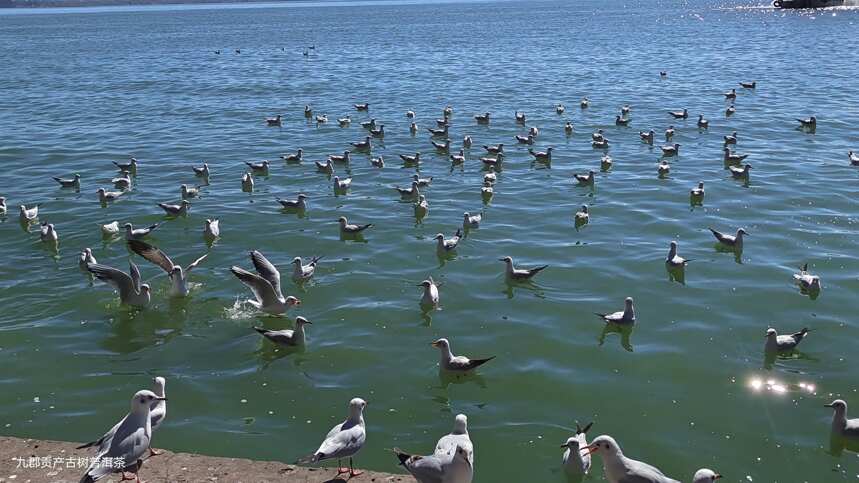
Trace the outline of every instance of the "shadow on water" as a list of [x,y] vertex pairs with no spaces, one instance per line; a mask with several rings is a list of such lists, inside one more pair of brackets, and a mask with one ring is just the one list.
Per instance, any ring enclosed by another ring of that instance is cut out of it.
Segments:
[[521,281],[517,281],[511,280],[505,277],[505,289],[502,291],[508,299],[513,299],[515,293],[513,289],[519,289],[532,292],[537,298],[546,298],[545,293],[540,286],[531,280]]
[[843,455],[844,451],[846,451],[859,454],[859,439],[851,438],[847,438],[833,432],[830,432],[829,447],[827,453],[832,456],[839,457]]
[[450,385],[467,384],[473,383],[484,389],[488,387],[487,384],[486,379],[478,373],[472,372],[463,374],[448,372],[450,371],[439,370],[438,375],[440,384],[439,388],[446,390]]
[[665,262],[666,271],[670,282],[676,282],[685,285],[685,266],[672,266]]
[[630,325],[621,325],[613,323],[606,323],[599,337],[599,346],[603,346],[605,342],[607,335],[615,333],[620,334],[620,342],[622,347],[629,352],[633,352],[633,347],[631,343],[631,336],[634,326]]
[[[114,311],[114,318],[108,322],[110,329],[109,335],[102,340],[100,344],[104,349],[121,354],[129,354],[159,344],[163,344],[182,334],[182,327],[185,320],[184,316],[178,317],[171,316],[167,317],[152,308],[146,309],[139,309],[128,307],[118,307],[108,307]],[[184,314],[183,310],[177,310],[175,315]]]
[[[820,362],[820,360],[795,349],[791,351],[773,352],[764,351],[764,355],[763,368],[767,370],[771,370],[775,367],[776,362],[787,361],[801,361]],[[779,364],[785,371],[800,373],[801,371]]]
[[714,246],[715,251],[719,253],[730,253],[734,255],[735,262],[738,264],[743,264],[742,260],[742,256],[743,250],[729,247],[717,242]]

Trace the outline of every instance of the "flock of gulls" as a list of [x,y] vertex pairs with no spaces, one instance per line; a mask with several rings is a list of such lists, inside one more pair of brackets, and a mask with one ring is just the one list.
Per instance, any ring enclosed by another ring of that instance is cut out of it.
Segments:
[[[139,390],[132,399],[130,412],[99,439],[80,448],[97,447],[97,456],[80,481],[93,482],[111,473],[121,472],[123,480],[136,478],[145,457],[159,454],[150,447],[153,433],[166,418],[165,378],[156,376],[152,390]],[[580,481],[591,470],[591,455],[599,455],[603,461],[605,477],[610,483],[677,483],[653,466],[626,456],[616,440],[606,434],[587,441],[589,426],[577,426],[577,432],[561,445],[563,472],[570,481]],[[469,436],[466,414],[456,415],[452,432],[442,437],[431,454],[417,455],[393,448],[394,457],[421,483],[465,483],[473,481],[475,449]],[[453,109],[448,105],[427,130],[433,150],[447,155],[451,164],[478,163],[486,170],[480,188],[484,201],[490,200],[507,160],[504,142],[475,146],[471,135],[465,136],[456,150],[448,131],[453,122]],[[338,474],[359,475],[352,460],[367,440],[364,413],[368,403],[357,396],[348,403],[348,418],[331,429],[315,452],[297,461],[306,465],[328,460],[338,460]],[[186,265],[178,265],[163,251],[145,240],[165,223],[142,227],[115,221],[100,227],[104,237],[124,237],[131,252],[164,271],[170,279],[170,297],[188,296],[188,275],[206,261],[207,253]],[[302,303],[297,297],[284,295],[280,271],[258,249],[249,253],[252,270],[233,265],[231,272],[254,296],[246,302],[262,313],[280,315]],[[341,153],[331,154],[324,162],[314,161],[317,170],[329,176],[334,192],[349,191],[353,179],[337,176],[336,166],[354,162],[353,154],[364,153],[373,167],[384,168],[392,161],[371,155],[374,141],[385,137],[385,125],[370,116],[370,104],[355,104],[353,108],[365,120],[356,122],[367,132]],[[79,265],[83,271],[111,285],[118,293],[122,304],[144,308],[151,302],[152,292],[132,259],[127,272],[97,261],[89,247],[80,252]],[[125,162],[113,162],[118,171],[111,188],[99,187],[95,194],[106,207],[134,188],[140,162],[133,157]],[[451,374],[467,374],[493,359],[454,355],[449,339],[441,338],[431,344],[440,351],[439,370]],[[421,219],[429,211],[428,188],[434,180],[413,175],[406,187],[395,187],[397,197],[413,201],[415,217]],[[752,168],[735,149],[742,137],[735,131],[724,136],[722,150],[725,168],[733,178],[748,180]],[[535,163],[552,163],[553,147],[540,151],[532,147],[540,137],[540,129],[527,126],[527,114],[517,111],[508,119],[522,127],[523,134],[515,136],[514,143],[527,145]],[[283,346],[303,346],[306,342],[305,332],[312,321],[298,316],[293,329],[279,330],[253,327],[264,339]],[[438,234],[433,238],[440,257],[451,253],[464,241],[463,232],[481,226],[482,215],[464,212],[461,224],[452,235]],[[827,406],[833,408],[831,435],[859,442],[859,419],[847,419],[847,403],[837,399]],[[764,352],[771,357],[794,350],[809,334],[809,328],[784,336],[771,327],[766,330]],[[186,216],[201,188],[183,184],[177,188],[181,202],[157,204],[169,219]],[[510,256],[500,258],[509,283],[528,283],[549,266],[517,267]],[[636,322],[634,299],[626,296],[621,311],[595,314],[607,324],[617,327],[632,327]],[[675,125],[667,126],[656,175],[663,176],[670,172],[670,161],[678,155],[682,145],[673,142]],[[256,176],[265,175],[276,165],[270,160],[248,162],[240,180],[241,190],[253,192]],[[728,233],[710,229],[718,244],[738,254],[742,252],[747,231],[739,226]],[[293,258],[290,278],[298,285],[311,279],[323,257],[317,256],[307,261]],[[418,303],[427,311],[439,307],[440,285],[430,277],[419,284],[423,291]],[[806,264],[793,277],[803,293],[814,296],[822,289],[819,276],[810,273]],[[610,170],[614,162],[607,152],[611,142],[602,128],[591,134],[592,148],[603,151],[599,170]],[[669,272],[681,277],[689,261],[679,254],[677,241],[669,241],[665,265]],[[338,219],[341,238],[360,238],[374,223],[356,223],[343,216]],[[304,212],[311,196],[299,192],[294,199],[273,199],[285,210]],[[23,228],[40,222],[39,205],[20,204],[20,217]],[[40,240],[56,248],[60,237],[53,223],[41,222]],[[207,219],[200,233],[210,244],[220,237],[221,229],[218,219]],[[693,473],[692,482],[703,483],[720,479],[720,474],[705,468]],[[62,189],[81,189],[82,177],[77,174],[67,178],[54,178]],[[594,186],[596,170],[575,174],[571,181],[581,186]],[[208,163],[189,167],[206,187],[211,173]],[[703,204],[705,193],[703,181],[690,188],[690,203]],[[398,155],[404,166],[419,166],[424,160],[419,152]],[[737,89],[723,93],[728,105],[723,115],[730,116],[736,112]],[[591,222],[587,205],[571,217],[576,228]],[[311,123],[329,123],[327,114],[317,114],[307,105],[303,116]],[[629,126],[632,107],[624,105],[615,119],[616,126]],[[296,164],[305,160],[302,148],[280,157],[283,163]],[[815,132],[817,120],[813,117],[797,120],[800,131]],[[478,126],[496,122],[496,115],[487,112],[472,116]],[[687,109],[667,112],[667,119],[684,122],[690,116]],[[421,133],[414,111],[406,111],[411,134]],[[639,132],[641,142],[653,145],[657,138],[653,129]],[[263,124],[277,128],[287,121],[282,115],[266,118]],[[127,464],[120,469],[100,462],[121,457]],[[698,129],[709,130],[709,121],[701,114],[695,122]],[[352,114],[335,120],[344,129],[353,124]],[[849,152],[849,164],[859,165],[859,155]],[[575,127],[567,120],[562,129],[569,136]],[[756,82],[740,82],[742,89],[756,89]],[[580,109],[589,109],[590,102],[586,97],[579,102]],[[0,197],[0,213],[6,213],[6,198]],[[562,115],[566,106],[557,103],[555,112]],[[348,457],[349,468],[340,465]]]

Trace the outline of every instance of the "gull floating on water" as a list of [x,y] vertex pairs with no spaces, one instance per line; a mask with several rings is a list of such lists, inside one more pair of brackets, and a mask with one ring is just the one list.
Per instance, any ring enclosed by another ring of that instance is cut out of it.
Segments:
[[724,139],[724,144],[726,148],[729,145],[736,145],[737,143],[737,135],[738,135],[737,131],[733,131],[731,135],[725,135],[723,139]]
[[676,119],[687,119],[688,117],[688,111],[687,109],[683,109],[683,111],[668,111],[669,115]]
[[444,253],[452,251],[456,248],[461,240],[462,236],[462,230],[458,229],[454,236],[448,239],[444,239],[444,234],[438,233],[434,238],[437,242],[437,251]]
[[260,327],[253,327],[253,329],[272,342],[280,345],[289,346],[301,346],[305,345],[305,331],[304,326],[308,324],[312,325],[312,322],[303,317],[297,316],[295,323],[295,329],[271,330]]
[[646,463],[626,457],[617,443],[611,436],[601,435],[594,439],[590,445],[585,447],[587,454],[598,454],[602,456],[606,480],[611,483],[681,483],[666,476],[658,469]]
[[664,177],[670,173],[670,165],[667,160],[663,159],[664,160],[661,160],[657,167],[658,174],[660,177]]
[[123,171],[128,171],[132,173],[136,173],[138,165],[138,161],[133,157],[126,163],[121,163],[113,161],[113,164],[119,169]]
[[293,266],[292,279],[296,282],[303,282],[309,280],[313,277],[317,265],[322,256],[314,256],[308,264],[304,265],[302,261],[301,257],[295,257],[292,262]]
[[630,122],[630,119],[626,119],[621,117],[620,115],[617,115],[615,120],[615,124],[618,126],[628,126]]
[[85,248],[81,252],[79,256],[79,266],[83,271],[88,271],[88,264],[97,264],[97,261],[93,255],[91,248]]
[[521,112],[517,111],[514,113],[515,121],[520,124],[525,124],[526,120],[526,116],[524,112]]
[[[315,453],[298,460],[298,464],[308,464],[331,459],[338,459],[338,474],[349,473],[350,478],[363,473],[354,469],[352,457],[361,450],[366,440],[366,432],[363,411],[368,403],[360,398],[353,398],[349,404],[349,415],[344,422],[335,426],[330,430],[325,439]],[[340,459],[348,457],[350,465],[349,469],[340,467]]]
[[150,285],[141,282],[139,269],[131,260],[129,263],[130,270],[129,275],[115,268],[100,264],[93,264],[87,265],[87,270],[97,278],[113,286],[119,293],[121,303],[127,305],[143,307],[147,306],[150,302]]
[[755,89],[756,87],[756,81],[748,82],[742,82],[742,81],[738,83],[742,87],[748,89]]
[[591,458],[590,454],[582,454],[582,450],[588,447],[586,432],[591,428],[593,423],[589,423],[583,428],[576,422],[576,432],[574,436],[568,438],[566,442],[560,446],[564,450],[563,457],[563,469],[568,478],[577,479],[588,474],[591,467]]
[[499,259],[499,261],[505,262],[506,266],[505,275],[508,280],[517,281],[523,281],[530,280],[540,272],[548,267],[548,265],[544,265],[533,268],[527,269],[515,268],[512,257],[507,256]]
[[355,109],[358,111],[368,111],[369,109],[370,104],[368,103],[361,103],[357,104],[354,104]]
[[187,215],[188,210],[191,205],[187,200],[184,199],[178,204],[159,203],[158,206],[163,209],[168,216],[183,216]]
[[449,157],[453,165],[454,164],[462,164],[465,162],[465,158],[464,149],[460,149],[460,150],[458,154],[450,155]]
[[296,199],[292,200],[282,199],[278,197],[275,198],[278,203],[280,203],[283,208],[287,209],[302,210],[306,210],[307,206],[306,200],[309,198],[305,194],[299,193]]
[[599,129],[593,133],[592,134],[592,140],[595,141],[601,141],[605,139],[604,137],[604,133],[603,129]]
[[600,163],[601,165],[601,170],[606,171],[610,170],[613,165],[613,159],[607,154],[603,156],[602,157]]
[[304,116],[307,118],[311,118],[313,114],[312,108],[308,105],[305,105],[304,110]]
[[122,190],[126,190],[130,189],[132,183],[132,179],[128,171],[121,171],[120,176],[110,179],[115,188]]
[[806,262],[800,269],[799,273],[793,275],[793,277],[799,286],[806,291],[818,291],[822,288],[819,276],[813,275],[808,272],[808,265]]
[[452,106],[449,105],[444,108],[443,113],[444,117],[449,117],[452,115],[453,111]]
[[448,135],[449,129],[447,125],[445,125],[442,127],[437,129],[431,128],[427,128],[427,131],[430,132],[430,133],[432,137],[447,137]]
[[575,223],[578,225],[588,224],[589,220],[589,210],[587,205],[582,205],[581,211],[575,213]]
[[184,199],[198,197],[200,193],[199,188],[190,188],[186,185],[182,183],[181,187],[181,197]]
[[644,142],[649,144],[653,144],[655,138],[655,134],[654,130],[651,129],[649,132],[645,132],[641,131],[639,133],[640,139]]
[[351,124],[351,117],[347,115],[346,117],[342,118],[338,118],[337,120],[340,127],[349,127]]
[[376,127],[376,123],[375,118],[371,118],[370,120],[362,122],[360,124],[363,128],[368,130],[377,128]]
[[415,122],[411,122],[409,129],[411,134],[413,135],[417,133],[419,129],[417,124]]
[[734,105],[732,104],[726,109],[725,113],[726,117],[732,116],[732,115],[736,113],[736,109]]
[[502,144],[492,145],[483,145],[483,147],[488,153],[493,154],[497,154],[502,153],[504,152],[503,147],[503,142]]
[[595,173],[592,169],[586,174],[574,174],[574,179],[581,185],[593,185],[595,180]]
[[62,188],[71,188],[80,189],[80,180],[81,178],[79,174],[75,173],[72,178],[68,179],[57,177],[53,177],[54,180],[59,183]]
[[187,277],[189,273],[207,258],[208,254],[204,254],[183,269],[180,265],[175,264],[163,251],[141,240],[130,240],[127,242],[130,249],[148,261],[159,267],[167,273],[172,283],[170,294],[173,296],[184,297],[188,295],[189,291],[187,284]]
[[834,409],[831,427],[832,433],[838,436],[851,439],[859,438],[859,419],[847,419],[847,404],[844,400],[836,399],[832,403],[824,405]]
[[349,150],[345,150],[343,155],[329,155],[328,160],[332,162],[343,163],[351,163],[351,154]]
[[573,133],[574,128],[573,124],[569,121],[568,120],[565,124],[564,129],[566,134],[568,134],[568,135]]
[[737,98],[736,90],[737,89],[733,88],[731,90],[724,93],[725,98],[729,100],[733,100]]
[[[166,398],[148,390],[142,390],[135,393],[131,403],[131,411],[115,425],[98,441],[79,447],[81,448],[98,445],[98,451],[86,472],[81,479],[80,483],[92,483],[114,472],[123,472],[123,480],[130,480],[125,475],[126,470],[136,474],[140,466],[138,463],[149,449],[153,432],[151,418],[152,406],[160,401],[166,401]],[[112,464],[113,460],[126,462],[124,467],[118,468]]]
[[119,192],[113,191],[107,191],[103,188],[99,188],[97,191],[98,196],[101,203],[106,203],[115,201],[125,193],[124,191]]
[[736,178],[748,180],[749,179],[750,171],[752,167],[749,163],[738,167],[734,166],[730,166],[728,167],[733,177]]
[[673,125],[671,125],[665,132],[665,138],[666,142],[670,142],[673,137],[675,133],[675,130]]
[[418,199],[414,205],[414,211],[416,218],[423,218],[428,212],[428,203],[424,195],[419,195]]
[[324,164],[318,161],[314,161],[317,168],[317,171],[322,172],[329,174],[333,174],[334,170],[334,165],[329,158]]
[[697,122],[697,126],[701,129],[707,129],[709,126],[709,121],[705,119],[704,118],[703,114],[699,114],[699,118]]
[[274,117],[266,118],[265,120],[268,126],[281,126],[282,124],[282,116],[278,114],[276,117]]
[[474,116],[474,117],[478,124],[488,124],[490,120],[490,113],[488,112],[483,113],[485,114],[479,114]]
[[592,141],[592,147],[596,149],[606,149],[609,147],[609,143],[608,139],[604,138],[601,139]]
[[51,223],[43,222],[40,228],[40,239],[42,242],[53,243],[58,243],[58,234],[55,229],[54,225]]
[[730,152],[732,151],[726,146],[723,150],[725,163],[731,164],[735,164],[740,163],[748,157],[748,155],[741,155]]
[[201,177],[208,177],[210,174],[210,170],[208,164],[205,162],[203,162],[202,166],[198,167],[196,166],[192,166],[192,168],[196,176]]
[[678,255],[678,243],[675,241],[671,241],[668,255],[666,259],[666,264],[670,267],[676,268],[680,268],[685,267],[689,260],[686,259]]
[[398,156],[407,164],[419,164],[420,162],[420,152],[416,152],[414,156],[412,156],[401,154]]
[[358,151],[369,151],[372,147],[371,137],[367,135],[363,141],[356,142],[352,142],[351,145]]
[[244,162],[253,172],[263,174],[268,173],[270,165],[270,163],[267,159],[260,162]]
[[327,123],[328,119],[328,118],[326,114],[321,114],[323,115],[318,115],[316,116],[316,120],[317,124]]
[[816,127],[816,117],[814,116],[809,117],[811,118],[805,119],[795,119],[800,123],[800,127],[805,129],[814,130]]
[[608,323],[623,324],[634,324],[636,321],[633,298],[628,296],[625,300],[625,305],[624,310],[612,313],[594,313]]
[[290,154],[285,154],[281,156],[281,159],[289,163],[300,163],[303,159],[303,149],[299,148],[296,153]]
[[485,180],[483,185],[481,189],[481,193],[484,200],[485,201],[492,197],[494,193],[494,189],[492,183],[492,182]]
[[693,479],[692,483],[711,483],[718,479],[722,478],[722,475],[719,474],[712,470],[704,468],[699,470],[693,475]]
[[206,219],[205,221],[203,233],[205,239],[210,240],[214,240],[220,237],[219,219]]
[[141,239],[151,234],[151,232],[158,228],[162,223],[156,223],[145,228],[141,228],[135,229],[131,223],[125,223],[124,227],[126,234],[126,240]]
[[472,215],[468,212],[464,212],[463,217],[463,229],[474,228],[478,228],[482,220],[482,214]]
[[664,157],[678,156],[680,144],[675,143],[675,144],[667,146],[660,146]]
[[414,182],[416,182],[417,183],[419,187],[427,187],[432,183],[433,177],[424,178],[420,178],[418,174],[414,174],[412,178]]
[[334,191],[344,191],[348,190],[351,186],[352,178],[341,179],[336,175],[333,180]]
[[376,158],[371,158],[371,165],[378,168],[384,168],[385,164],[383,157],[384,156],[380,156]]
[[589,107],[589,99],[586,97],[584,97],[580,102],[580,107],[581,109],[585,109]]
[[440,361],[439,366],[442,371],[457,373],[465,373],[471,371],[495,358],[495,356],[481,359],[470,359],[464,356],[454,356],[451,351],[449,341],[445,338],[440,338],[430,344],[440,350]]
[[804,327],[801,331],[788,335],[778,335],[776,329],[772,328],[768,328],[766,334],[765,351],[769,353],[788,351],[795,349],[808,333],[810,329]]
[[421,282],[418,286],[423,288],[423,292],[420,303],[422,307],[427,307],[437,308],[440,300],[438,286],[431,277],[430,278]]
[[446,139],[443,143],[440,143],[433,140],[431,140],[431,142],[436,150],[441,153],[449,153],[450,148],[451,144],[451,140],[450,139]]
[[246,192],[252,192],[254,189],[254,185],[255,183],[252,174],[249,172],[247,172],[242,175],[242,190]]
[[565,106],[563,104],[559,103],[555,106],[555,110],[557,114],[563,114],[565,110]]
[[28,208],[24,205],[20,205],[20,212],[19,216],[22,222],[30,222],[34,221],[38,218],[39,208],[40,205],[36,204],[32,208]]
[[553,147],[547,147],[545,151],[535,151],[529,148],[529,153],[538,161],[546,162],[550,162],[552,158]]
[[6,199],[5,197],[0,197],[0,215],[2,215],[6,214],[7,210]]
[[690,192],[690,196],[693,198],[698,199],[703,198],[703,197],[705,193],[704,187],[704,183],[703,182],[699,182],[697,187],[691,189]]
[[253,273],[236,266],[231,267],[232,273],[253,292],[256,300],[246,300],[250,304],[264,312],[275,315],[283,314],[294,305],[300,305],[301,301],[297,298],[292,296],[284,297],[281,290],[280,274],[276,267],[260,252],[255,250],[249,253],[257,273]]
[[375,225],[372,223],[362,225],[356,224],[350,224],[345,216],[341,216],[338,220],[340,226],[340,230],[341,234],[350,235],[357,234]]
[[463,139],[463,148],[467,149],[471,147],[473,142],[471,136],[465,136]]
[[414,119],[415,117],[415,112],[411,110],[407,110],[405,114],[408,119]]
[[528,134],[534,138],[535,138],[539,135],[539,131],[537,127],[535,126],[531,126],[529,129]]
[[736,235],[730,235],[722,233],[711,228],[709,229],[716,239],[722,244],[728,247],[739,250],[743,250],[743,242],[744,236],[748,236],[748,233],[743,228],[739,228],[736,233]]
[[383,138],[385,135],[384,125],[379,125],[379,127],[375,129],[371,129],[370,132],[371,136],[378,138]]

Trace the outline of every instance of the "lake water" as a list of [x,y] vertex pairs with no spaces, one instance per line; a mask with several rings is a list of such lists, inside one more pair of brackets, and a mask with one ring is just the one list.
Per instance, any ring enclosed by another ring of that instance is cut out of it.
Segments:
[[[314,450],[354,395],[368,399],[368,442],[355,464],[375,470],[398,471],[390,447],[428,453],[459,411],[468,414],[477,453],[476,481],[561,481],[559,447],[578,422],[595,421],[591,436],[611,433],[629,456],[644,459],[684,482],[700,467],[713,467],[732,481],[856,481],[859,465],[855,453],[829,454],[829,403],[837,394],[859,409],[857,358],[857,171],[848,164],[847,150],[859,150],[856,34],[859,11],[847,8],[810,13],[777,11],[757,3],[591,0],[577,1],[134,7],[1,12],[0,24],[0,191],[12,208],[0,225],[0,433],[80,442],[100,435],[127,410],[129,397],[156,375],[167,376],[171,410],[153,445],[177,450],[290,462]],[[107,286],[91,283],[76,266],[79,249],[91,246],[98,261],[125,269],[129,254],[122,240],[103,242],[98,225],[115,220],[142,225],[164,220],[156,202],[177,202],[180,183],[196,183],[189,165],[208,161],[213,174],[187,218],[167,221],[150,240],[182,264],[209,250],[201,235],[204,218],[220,217],[223,235],[191,277],[197,285],[187,301],[167,298],[168,281],[156,266],[134,257],[154,289],[153,306],[143,311],[124,310]],[[250,268],[247,250],[260,249],[288,275],[293,256],[325,255],[314,281],[302,290],[285,280],[284,289],[304,302],[289,318],[261,317],[234,306],[249,293],[228,270],[232,264]],[[357,122],[341,130],[332,119],[350,114],[356,122],[367,117],[350,106],[365,101],[388,134],[373,152],[389,162],[381,171],[358,154],[347,171],[355,180],[349,194],[335,197],[329,180],[312,165],[366,135]],[[452,169],[445,156],[434,153],[426,132],[448,103],[454,107],[451,134],[456,149],[466,133],[476,140],[464,167]],[[397,154],[424,153],[420,175],[435,178],[426,193],[431,211],[420,224],[391,187],[407,184],[415,169],[402,167]],[[475,378],[440,380],[434,338],[449,337],[455,353],[496,357]],[[116,174],[111,162],[132,155],[142,162],[133,192],[103,208],[94,193]],[[814,328],[796,356],[764,367],[764,331],[770,324],[784,332]],[[296,314],[312,320],[304,353],[276,350],[249,327],[289,328]],[[490,204],[481,203],[481,144],[505,143],[507,158]],[[453,259],[439,261],[432,236],[456,231],[464,211],[485,212],[483,225],[469,233]],[[627,343],[615,333],[602,338],[603,324],[592,313],[620,310],[625,296],[635,296],[638,322]],[[748,185],[731,179],[722,162],[722,136],[735,130],[754,170]],[[535,148],[556,147],[551,168],[532,162],[526,148],[514,144],[516,109],[541,129]],[[16,207],[42,202],[40,219],[54,223],[61,237],[57,255],[40,245],[37,228],[21,230]],[[499,258],[507,254],[524,266],[550,264],[532,286],[507,286]],[[728,232],[743,226],[750,234],[740,261],[716,249],[708,225]],[[666,179],[656,177],[662,133],[673,122],[681,151]],[[791,274],[805,261],[823,280],[824,291],[814,301],[794,287]],[[442,309],[424,316],[416,284],[430,275],[441,282]],[[243,161],[276,160],[253,194],[241,192]],[[663,261],[672,238],[690,262],[683,284],[669,280]],[[340,241],[336,219],[375,223],[363,243]],[[600,152],[591,148],[590,133],[605,128],[615,167],[599,173]],[[306,217],[282,212],[273,198],[309,194]],[[49,177],[79,172],[82,191],[61,190]],[[598,170],[595,189],[576,187],[570,177],[590,169]],[[591,209],[591,224],[576,231],[572,215],[585,202]],[[724,90],[738,87],[737,114],[726,119]],[[708,190],[702,206],[690,206],[688,192],[700,180]],[[317,127],[302,116],[305,103],[333,121]],[[816,134],[799,132],[794,117],[818,116]],[[615,128],[614,117],[627,102],[632,107],[630,128]],[[286,165],[277,156],[303,147],[304,165]],[[404,112],[415,110],[421,133],[411,137]],[[639,142],[638,131],[653,129],[659,139],[654,147]],[[471,116],[487,110],[495,117],[489,126],[477,126]],[[691,119],[672,121],[665,110],[686,108]],[[281,112],[283,128],[267,128],[262,119]],[[698,112],[711,119],[709,131],[695,128]],[[743,80],[757,80],[757,90],[738,89]],[[565,119],[576,125],[574,135],[564,136]],[[583,95],[592,99],[588,110],[577,107]]]

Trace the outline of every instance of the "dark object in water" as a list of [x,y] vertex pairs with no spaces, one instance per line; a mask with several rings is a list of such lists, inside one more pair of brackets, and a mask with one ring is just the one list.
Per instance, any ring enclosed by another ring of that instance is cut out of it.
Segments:
[[820,8],[838,6],[844,6],[844,0],[773,0],[772,4],[775,8],[790,9]]

